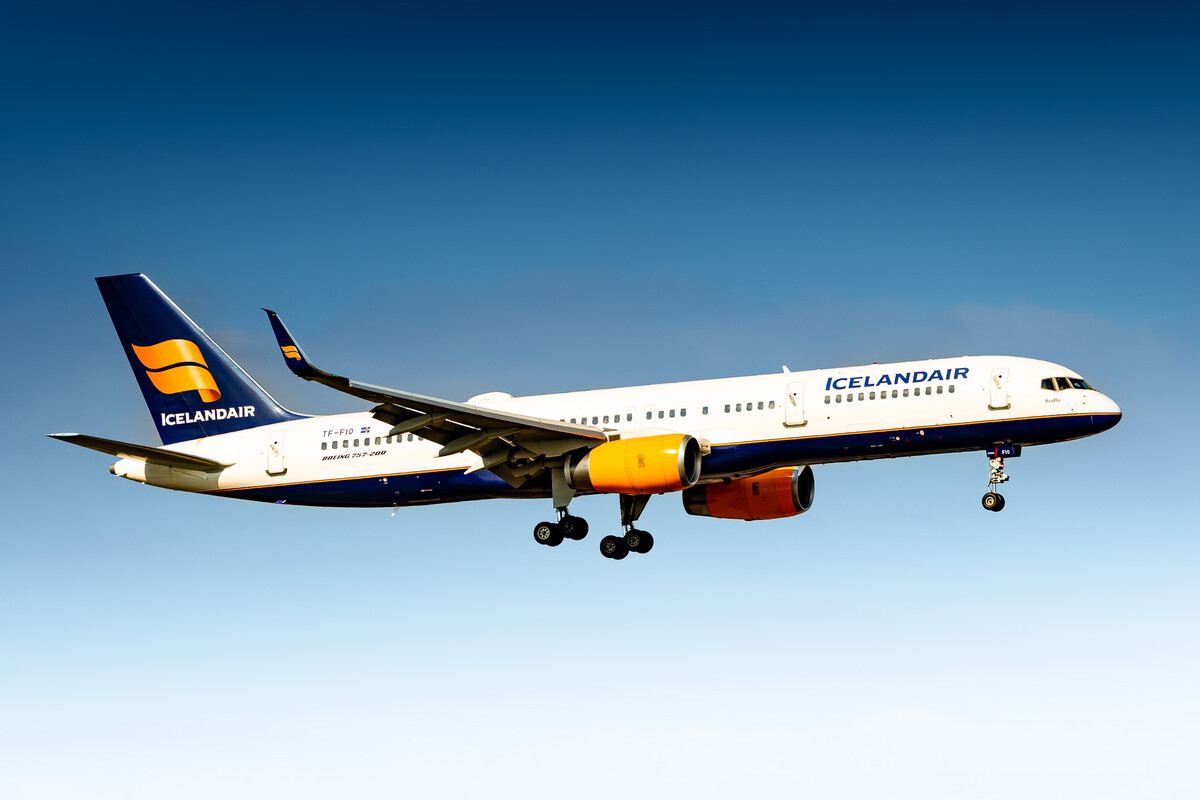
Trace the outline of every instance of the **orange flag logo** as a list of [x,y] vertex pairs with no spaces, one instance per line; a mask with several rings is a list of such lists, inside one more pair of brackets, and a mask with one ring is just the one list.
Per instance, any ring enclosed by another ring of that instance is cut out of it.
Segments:
[[146,375],[157,390],[165,394],[174,394],[192,390],[198,391],[202,400],[207,403],[215,402],[222,396],[198,347],[192,341],[181,339],[172,339],[148,346],[131,345],[136,356],[147,370]]

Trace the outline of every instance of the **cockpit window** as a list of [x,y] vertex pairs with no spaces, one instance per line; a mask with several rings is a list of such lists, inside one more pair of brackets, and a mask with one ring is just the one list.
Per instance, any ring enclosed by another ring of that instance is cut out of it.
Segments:
[[1041,388],[1045,390],[1058,391],[1069,389],[1093,390],[1087,382],[1080,378],[1056,377],[1058,378],[1046,378],[1041,381]]

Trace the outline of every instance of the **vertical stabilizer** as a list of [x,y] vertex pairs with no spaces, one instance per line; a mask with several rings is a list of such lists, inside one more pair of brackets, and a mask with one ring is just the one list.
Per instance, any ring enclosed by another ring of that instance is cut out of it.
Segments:
[[301,418],[281,406],[143,274],[99,277],[95,279],[164,445]]

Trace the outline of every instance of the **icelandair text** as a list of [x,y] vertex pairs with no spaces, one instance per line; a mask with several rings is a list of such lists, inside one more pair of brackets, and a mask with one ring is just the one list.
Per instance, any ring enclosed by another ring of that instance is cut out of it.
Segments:
[[162,426],[170,426],[220,420],[253,417],[255,413],[255,407],[251,405],[246,406],[212,409],[207,409],[202,411],[168,414],[164,413],[160,414]]
[[931,372],[925,371],[918,371],[902,373],[886,374],[879,376],[858,376],[847,378],[828,378],[825,391],[863,388],[935,381],[966,379],[970,368],[945,369],[936,369]]

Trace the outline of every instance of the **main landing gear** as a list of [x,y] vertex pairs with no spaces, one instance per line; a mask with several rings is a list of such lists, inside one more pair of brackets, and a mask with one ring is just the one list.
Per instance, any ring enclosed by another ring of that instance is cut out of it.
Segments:
[[1005,498],[994,490],[999,484],[1008,481],[1009,477],[1004,470],[1004,461],[1002,456],[994,455],[992,450],[989,454],[990,475],[989,480],[989,491],[982,497],[982,504],[985,509],[995,512],[1001,511],[1005,505]]
[[623,536],[608,535],[600,541],[600,551],[603,556],[615,560],[622,560],[631,552],[642,554],[648,553],[653,548],[654,540],[650,533],[634,528],[634,524],[644,509],[649,499],[648,495],[620,495],[621,523],[625,532]]
[[[623,560],[630,552],[642,554],[647,553],[653,548],[654,540],[650,533],[632,527],[648,502],[649,496],[630,496],[622,495],[620,499],[621,507],[621,522],[625,533],[621,536],[609,535],[602,538],[599,548],[602,555],[613,560]],[[540,522],[534,528],[534,539],[540,544],[553,547],[559,545],[566,539],[582,540],[588,532],[588,524],[585,519],[568,514],[566,507],[556,509],[559,515],[559,522]]]
[[557,509],[559,516],[558,522],[543,521],[537,524],[533,532],[535,540],[540,544],[555,547],[562,543],[564,539],[581,540],[587,535],[589,527],[587,521],[583,518],[568,514],[566,508]]

